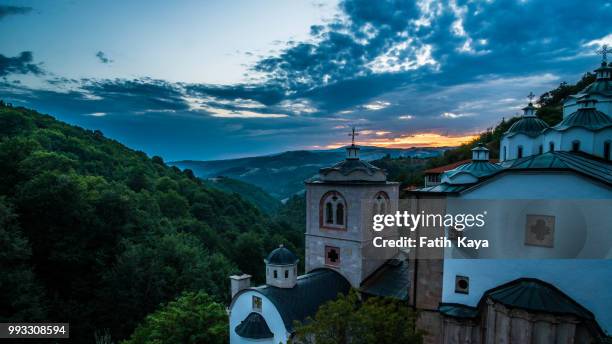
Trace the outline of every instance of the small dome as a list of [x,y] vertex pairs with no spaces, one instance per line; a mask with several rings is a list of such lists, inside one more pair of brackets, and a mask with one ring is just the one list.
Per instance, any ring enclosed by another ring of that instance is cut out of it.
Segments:
[[612,118],[592,107],[582,108],[564,118],[560,123],[552,128],[556,130],[565,130],[574,127],[582,127],[591,130],[597,130],[612,126]]
[[271,252],[270,253],[265,260],[266,264],[275,265],[290,265],[295,264],[300,260],[293,253],[282,245],[276,249]]
[[532,117],[527,117],[523,116],[521,119],[516,122],[506,131],[505,135],[513,136],[517,134],[522,133],[529,136],[536,136],[540,134],[543,130],[549,127],[546,122],[534,116]]

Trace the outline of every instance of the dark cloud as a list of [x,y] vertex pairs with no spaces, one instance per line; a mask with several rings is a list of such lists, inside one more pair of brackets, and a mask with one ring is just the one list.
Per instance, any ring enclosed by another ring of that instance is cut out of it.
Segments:
[[105,64],[109,64],[114,62],[114,60],[110,59],[104,52],[100,51],[98,51],[95,55],[101,63]]
[[34,89],[23,86],[15,87],[5,82],[1,88],[2,93],[9,97],[13,102],[27,104],[35,108],[51,108],[55,112],[59,112],[83,115],[95,113],[105,113],[140,114],[152,112],[171,112],[188,110],[189,106],[185,100],[178,86],[164,81],[146,78],[130,80],[121,79],[109,80],[83,79],[79,80],[60,78],[56,78],[49,81],[59,90]]
[[0,54],[0,77],[4,77],[10,74],[26,74],[30,73],[36,75],[41,75],[45,74],[43,69],[41,68],[39,64],[32,63],[33,59],[32,52],[28,51],[24,51],[15,57],[7,57],[4,55]]
[[[256,81],[231,85],[172,83],[154,79],[76,80],[55,77],[47,82],[65,91],[33,90],[20,85],[5,84],[2,91],[15,100],[57,113],[86,114],[110,114],[96,119],[105,123],[126,124],[130,119],[116,119],[121,114],[137,114],[138,124],[154,133],[183,128],[185,134],[170,136],[181,143],[176,149],[190,149],[196,157],[198,152],[212,152],[214,148],[185,148],[186,142],[202,140],[203,134],[229,154],[247,153],[236,142],[248,143],[249,154],[288,147],[290,141],[323,145],[340,140],[335,137],[349,123],[357,124],[360,128],[395,132],[424,131],[460,134],[484,129],[495,124],[502,116],[512,116],[524,100],[522,96],[530,91],[543,92],[564,80],[572,82],[598,63],[589,42],[609,35],[612,6],[600,1],[556,1],[553,7],[548,0],[515,1],[505,0],[482,2],[467,1],[359,0],[342,0],[338,7],[340,14],[324,24],[311,26],[309,38],[303,41],[290,41],[280,45],[278,54],[263,57],[250,67]],[[30,56],[23,54],[11,59],[0,55],[0,77],[12,73],[42,73]],[[272,119],[248,118],[249,114],[280,114]],[[213,115],[245,113],[241,118],[214,118]],[[104,64],[113,61],[100,50],[95,56]],[[155,137],[151,136],[149,144],[162,150]],[[143,124],[144,118],[155,119],[159,128],[152,124]],[[130,137],[130,133],[121,128],[117,133]],[[378,102],[378,109],[365,105]],[[139,140],[147,141],[146,134],[139,135]]]
[[27,14],[32,11],[32,7],[12,6],[4,5],[0,5],[0,20],[1,20],[5,17],[12,15],[20,15]]

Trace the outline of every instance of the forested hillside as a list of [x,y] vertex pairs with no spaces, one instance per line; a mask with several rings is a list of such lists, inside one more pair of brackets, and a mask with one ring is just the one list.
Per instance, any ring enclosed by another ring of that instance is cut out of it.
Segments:
[[265,213],[271,215],[276,213],[283,203],[270,195],[258,186],[235,179],[226,177],[215,177],[202,180],[204,185],[213,188],[230,193],[237,193],[244,199],[256,206]]
[[294,250],[303,246],[303,229],[270,218],[235,194],[230,194],[205,186],[190,172],[167,166],[159,156],[151,158],[104,137],[102,132],[86,130],[57,121],[53,117],[22,108],[13,108],[0,103],[0,267],[0,322],[52,320],[70,323],[71,341],[75,343],[92,343],[96,332],[108,330],[113,340],[127,338],[146,315],[184,292],[205,292],[218,301],[228,301],[229,273],[243,271],[254,275],[255,282],[262,282],[264,272],[262,260],[265,254],[282,242]]

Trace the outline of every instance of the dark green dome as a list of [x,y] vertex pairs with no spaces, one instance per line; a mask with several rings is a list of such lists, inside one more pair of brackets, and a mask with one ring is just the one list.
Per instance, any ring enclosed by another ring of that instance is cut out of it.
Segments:
[[572,127],[581,127],[590,130],[598,130],[612,126],[612,118],[611,118],[602,112],[595,109],[595,108],[590,107],[588,108],[582,108],[564,118],[560,123],[552,128],[556,130],[566,130]]
[[281,245],[280,247],[274,250],[269,254],[265,260],[266,264],[277,265],[291,265],[297,263],[299,259],[289,250]]
[[530,136],[536,136],[549,127],[546,122],[534,116],[524,116],[516,122],[506,131],[505,135],[513,136],[520,133]]
[[454,169],[446,172],[450,177],[460,173],[469,173],[474,176],[478,178],[482,177],[487,176],[496,172],[502,168],[500,165],[486,161],[472,161],[472,162],[461,165]]
[[240,337],[252,339],[260,339],[273,338],[274,336],[262,315],[255,312],[251,312],[237,327],[236,325],[235,331]]
[[612,96],[612,79],[598,79],[583,89],[579,94],[590,94],[588,95],[600,94],[606,96]]

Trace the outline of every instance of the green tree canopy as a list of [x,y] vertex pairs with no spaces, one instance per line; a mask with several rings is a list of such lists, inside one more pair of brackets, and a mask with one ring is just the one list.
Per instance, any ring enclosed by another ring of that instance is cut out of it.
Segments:
[[190,292],[184,294],[175,301],[169,303],[147,317],[143,323],[137,327],[132,336],[121,344],[163,344],[170,343],[193,344],[225,344],[229,341],[228,334],[228,317],[223,305],[214,301],[211,297],[201,292],[196,293]]
[[337,300],[328,302],[320,307],[314,318],[307,319],[304,324],[296,323],[295,328],[295,335],[291,343],[300,344],[394,344],[398,343],[409,344],[418,344],[423,342],[423,334],[415,329],[415,313],[405,304],[395,299],[373,297],[361,301],[356,291],[352,290],[348,295],[339,295]]

